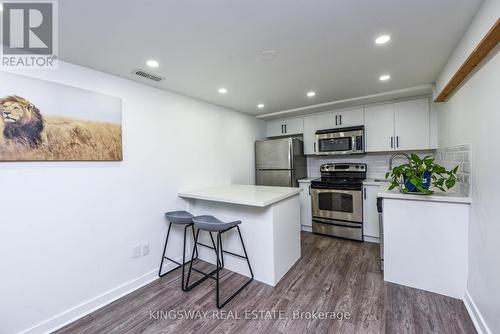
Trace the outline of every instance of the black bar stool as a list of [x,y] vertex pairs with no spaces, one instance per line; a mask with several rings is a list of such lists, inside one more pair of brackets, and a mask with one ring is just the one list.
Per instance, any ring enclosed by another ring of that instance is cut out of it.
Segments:
[[[187,263],[185,259],[187,231],[189,227],[191,227],[193,236],[193,240],[195,240],[195,232],[193,222],[192,220],[194,216],[186,211],[174,211],[165,213],[165,216],[169,224],[162,257],[158,275],[162,277],[181,267],[182,267],[182,272],[181,287],[183,291],[187,291],[185,287],[184,281],[185,273],[185,266]],[[184,225],[183,252],[182,264],[175,260],[166,256],[167,245],[172,224],[179,225]],[[162,274],[162,267],[165,259],[174,263],[178,265],[176,267]],[[191,260],[195,260],[198,256],[197,243],[195,243],[193,250],[193,256]],[[215,243],[212,237],[213,248],[207,245],[201,244],[204,246],[215,250]]]
[[[254,277],[240,230],[238,225],[241,224],[241,221],[223,222],[213,216],[207,215],[194,217],[192,220],[197,229],[195,237],[195,245],[193,249],[192,257],[189,266],[188,274],[186,282],[186,290],[190,290],[208,278],[215,279],[216,283],[216,302],[219,309],[223,307],[247,286],[252,281]],[[223,255],[224,253],[232,255],[246,260],[251,276],[251,278],[229,297],[224,302],[220,303],[219,288],[219,270],[224,267],[223,260]],[[217,245],[215,246],[216,260],[216,269],[209,273],[204,273],[191,267],[194,259],[194,253],[198,240],[200,230],[208,232],[212,238],[212,232],[217,232]],[[223,233],[226,233],[234,228],[236,228],[243,248],[244,256],[239,254],[223,250],[221,237]],[[205,276],[203,277],[189,286],[189,281],[192,269],[200,273]],[[216,274],[215,278],[213,276],[214,272]]]

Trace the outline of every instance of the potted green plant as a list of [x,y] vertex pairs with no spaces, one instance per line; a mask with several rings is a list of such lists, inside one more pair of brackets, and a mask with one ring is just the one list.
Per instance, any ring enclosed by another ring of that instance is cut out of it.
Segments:
[[415,154],[411,154],[410,156],[406,155],[408,159],[408,163],[394,167],[391,171],[386,174],[386,178],[390,178],[390,185],[389,190],[397,188],[400,192],[404,193],[433,194],[432,188],[438,189],[444,192],[450,189],[456,184],[457,176],[458,166],[451,170],[447,170],[442,166],[435,163],[433,156],[426,156],[422,158]]

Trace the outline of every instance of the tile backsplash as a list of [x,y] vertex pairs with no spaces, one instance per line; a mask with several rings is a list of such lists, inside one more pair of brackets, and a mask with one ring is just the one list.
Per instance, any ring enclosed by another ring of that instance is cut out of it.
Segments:
[[465,196],[470,196],[471,192],[472,176],[471,167],[471,144],[463,144],[454,146],[444,147],[437,150],[435,155],[437,163],[441,165],[447,169],[451,169],[458,165],[459,166],[458,173],[458,182],[454,190]]
[[326,163],[340,163],[344,162],[363,163],[367,164],[367,178],[384,178],[386,173],[389,169],[389,162],[392,154],[374,154],[369,154],[363,155],[355,156],[357,155],[341,156],[308,156],[307,160],[308,162],[308,177],[320,177],[320,165]]

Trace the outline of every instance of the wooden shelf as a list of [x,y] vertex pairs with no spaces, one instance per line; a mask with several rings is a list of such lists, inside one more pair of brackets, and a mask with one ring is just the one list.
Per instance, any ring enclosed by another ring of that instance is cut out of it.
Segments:
[[483,61],[492,50],[496,47],[500,40],[500,18],[499,18],[473,51],[450,80],[439,94],[434,101],[437,102],[445,102],[449,97],[460,85],[474,69],[478,65]]

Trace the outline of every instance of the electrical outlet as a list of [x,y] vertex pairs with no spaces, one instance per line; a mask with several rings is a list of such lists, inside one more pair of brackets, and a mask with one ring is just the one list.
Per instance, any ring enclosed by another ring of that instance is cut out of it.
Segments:
[[150,252],[150,247],[149,243],[146,243],[142,245],[142,255],[145,256],[149,254]]
[[135,258],[140,257],[141,255],[141,246],[139,245],[135,245],[132,250],[132,257]]

